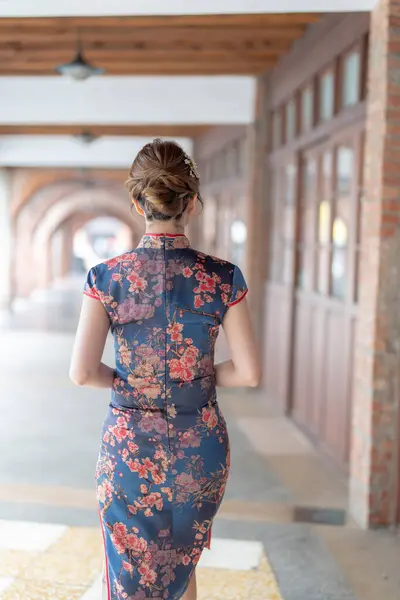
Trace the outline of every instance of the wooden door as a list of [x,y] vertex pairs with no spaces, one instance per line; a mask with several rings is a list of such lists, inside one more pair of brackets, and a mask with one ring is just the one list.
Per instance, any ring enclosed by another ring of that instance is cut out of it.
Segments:
[[291,391],[291,411],[294,419],[314,440],[343,466],[348,463],[351,405],[352,363],[357,292],[357,271],[361,158],[361,131],[357,129],[303,152],[301,156],[301,179],[299,189],[297,231],[296,287],[294,297],[294,304]]

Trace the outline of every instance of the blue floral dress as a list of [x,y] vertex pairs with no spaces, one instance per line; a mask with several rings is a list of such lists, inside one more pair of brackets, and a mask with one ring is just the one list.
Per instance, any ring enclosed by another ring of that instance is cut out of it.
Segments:
[[115,345],[116,369],[110,406],[103,426],[101,447],[96,472],[98,499],[105,546],[108,600],[179,600],[184,593],[203,550],[209,543],[212,522],[224,495],[229,469],[229,443],[226,424],[217,404],[214,371],[214,349],[220,325],[229,306],[241,301],[248,291],[239,267],[191,249],[186,236],[154,235],[145,234],[136,250],[100,264],[89,271],[84,293],[102,302],[109,317]]

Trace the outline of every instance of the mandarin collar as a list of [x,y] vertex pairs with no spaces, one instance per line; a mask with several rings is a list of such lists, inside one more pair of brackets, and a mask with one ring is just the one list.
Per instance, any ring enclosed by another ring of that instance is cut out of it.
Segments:
[[177,249],[188,248],[190,247],[190,243],[187,237],[183,234],[174,234],[162,233],[158,234],[154,233],[146,233],[141,239],[139,243],[138,248],[151,248],[160,249],[164,248],[169,249]]

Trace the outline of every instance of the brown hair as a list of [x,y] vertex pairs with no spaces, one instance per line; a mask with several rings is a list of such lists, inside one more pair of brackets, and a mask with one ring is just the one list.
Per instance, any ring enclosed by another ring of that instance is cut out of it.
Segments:
[[160,139],[156,139],[151,143],[146,144],[138,153],[130,169],[129,177],[125,185],[129,191],[131,199],[136,199],[144,210],[147,220],[161,220],[180,219],[188,206],[190,199],[197,194],[200,200],[199,191],[199,178],[196,165],[178,144],[172,141],[164,141]]

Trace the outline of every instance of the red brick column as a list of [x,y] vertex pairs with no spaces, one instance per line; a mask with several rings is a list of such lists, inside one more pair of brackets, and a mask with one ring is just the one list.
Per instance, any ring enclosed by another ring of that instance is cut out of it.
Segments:
[[371,16],[371,26],[364,180],[364,194],[362,206],[360,289],[359,315],[355,347],[355,369],[354,378],[350,496],[350,510],[358,522],[365,527],[388,526],[396,522],[399,463],[400,346],[400,0],[380,0]]

